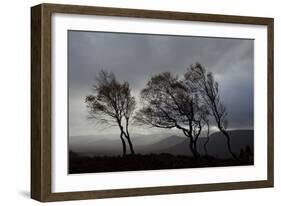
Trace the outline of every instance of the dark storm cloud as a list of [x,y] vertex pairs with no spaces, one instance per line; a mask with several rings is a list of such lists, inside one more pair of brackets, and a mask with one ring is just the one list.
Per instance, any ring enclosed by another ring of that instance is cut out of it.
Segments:
[[187,67],[197,61],[205,65],[208,70],[213,72],[219,83],[221,96],[227,108],[229,116],[229,126],[233,128],[253,128],[253,40],[194,37],[125,34],[115,33],[68,31],[68,53],[69,85],[69,121],[70,132],[75,134],[84,133],[90,130],[90,124],[86,119],[87,114],[84,102],[85,95],[89,94],[91,85],[98,71],[102,69],[113,71],[116,75],[118,79],[129,81],[136,95],[142,89],[151,75],[166,71],[171,71],[176,74],[180,75],[184,73]]

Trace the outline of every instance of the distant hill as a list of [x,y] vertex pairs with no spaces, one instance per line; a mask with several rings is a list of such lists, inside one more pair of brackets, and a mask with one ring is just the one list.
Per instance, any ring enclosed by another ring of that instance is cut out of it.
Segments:
[[[110,135],[92,135],[74,136],[70,136],[68,140],[69,140],[69,150],[81,154],[89,156],[101,156],[108,155],[106,156],[118,155],[122,155],[122,147],[120,139],[118,134],[112,134]],[[153,145],[159,143],[159,149],[163,149],[176,144],[180,142],[185,139],[181,139],[181,141],[176,141],[175,144],[164,143],[168,140],[164,140],[167,136],[167,134],[155,134],[151,135],[135,134],[131,134],[131,138],[134,145],[135,149],[138,153],[143,152],[148,150],[153,153]],[[175,141],[176,138],[171,138],[171,141]]]
[[[166,137],[162,137],[158,134],[159,135],[135,135],[133,141],[136,153],[144,154],[148,154],[155,153],[153,154],[167,153],[175,155],[191,155],[191,153],[188,146],[189,142],[188,138],[174,135]],[[113,156],[122,154],[122,149],[120,140],[117,138],[107,137],[99,138],[91,136],[82,136],[78,137],[69,137],[69,149],[79,154],[87,156]],[[232,148],[235,153],[239,154],[241,148],[246,149],[244,148],[248,145],[253,152],[254,142],[253,130],[234,130],[230,132]],[[230,156],[226,146],[226,139],[220,132],[216,132],[210,136],[210,140],[208,144],[208,153],[213,156],[226,158]],[[203,145],[207,138],[198,138],[198,150],[201,154],[205,154],[204,153]],[[154,140],[155,138],[157,142],[147,143]]]
[[186,138],[184,137],[177,136],[173,135],[166,138],[155,143],[141,146],[136,145],[136,151],[139,153],[147,154],[152,153],[160,153],[166,149],[177,145],[182,143],[182,142],[186,140]]
[[[234,131],[229,131],[231,139],[231,144],[233,152],[239,154],[242,147],[245,151],[246,146],[249,146],[253,153],[254,145],[254,134],[253,130],[232,130]],[[227,145],[226,139],[221,132],[217,132],[210,135],[210,140],[207,146],[208,152],[208,154],[217,157],[221,157],[225,158],[230,157],[229,151],[227,150],[226,143]],[[191,155],[191,153],[189,149],[189,141],[190,140],[186,139],[185,140],[175,145],[157,152],[160,153],[168,153],[176,155]],[[198,141],[198,149],[199,153],[204,154],[204,150],[203,146],[206,140],[206,138],[199,138]]]

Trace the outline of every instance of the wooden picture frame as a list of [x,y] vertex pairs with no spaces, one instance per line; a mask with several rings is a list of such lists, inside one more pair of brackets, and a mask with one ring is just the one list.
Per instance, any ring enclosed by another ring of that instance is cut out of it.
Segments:
[[[45,4],[41,4],[31,8],[31,198],[42,202],[89,199],[145,195],[152,195],[212,191],[243,189],[273,187],[274,177],[274,144],[273,140],[274,128],[274,115],[273,111],[274,107],[273,72],[273,55],[274,21],[272,18],[250,17],[208,14],[160,11],[112,8],[71,5]],[[62,192],[56,193],[52,192],[52,168],[51,152],[52,148],[51,135],[52,116],[51,111],[51,101],[52,97],[51,90],[51,66],[52,56],[51,52],[52,42],[51,28],[52,28],[51,18],[54,13],[107,16],[120,17],[173,20],[177,20],[197,22],[210,22],[234,24],[257,25],[262,25],[267,27],[267,88],[267,128],[267,180],[235,182],[180,185],[174,185],[154,187],[119,189],[84,191]]]

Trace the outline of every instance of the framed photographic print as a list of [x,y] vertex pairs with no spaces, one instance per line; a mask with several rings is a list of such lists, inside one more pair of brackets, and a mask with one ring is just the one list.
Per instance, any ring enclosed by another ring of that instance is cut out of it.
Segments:
[[273,187],[273,156],[274,152],[273,131],[273,18],[268,18],[144,10],[67,5],[41,4],[31,8],[31,97],[31,197],[42,202],[114,197],[242,189]]

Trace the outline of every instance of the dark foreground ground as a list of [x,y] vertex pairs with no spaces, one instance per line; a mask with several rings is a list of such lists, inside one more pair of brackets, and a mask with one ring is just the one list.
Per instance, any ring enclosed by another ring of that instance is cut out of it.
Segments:
[[213,157],[207,156],[203,156],[199,158],[195,159],[195,157],[166,154],[155,154],[143,155],[139,154],[135,155],[131,155],[124,157],[119,156],[111,157],[90,157],[80,156],[75,153],[70,152],[69,157],[69,174],[88,173],[104,172],[125,171],[152,170],[167,169],[192,168],[213,167],[228,166],[232,166],[253,165],[253,156],[246,156],[242,158],[239,162],[232,159],[220,159]]

